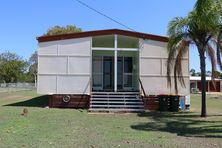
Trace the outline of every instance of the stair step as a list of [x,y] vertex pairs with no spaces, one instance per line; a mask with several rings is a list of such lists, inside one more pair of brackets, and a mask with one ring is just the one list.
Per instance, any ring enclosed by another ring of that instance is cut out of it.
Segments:
[[126,112],[140,112],[145,110],[143,109],[114,109],[100,108],[90,108],[89,111],[104,111],[117,112],[123,112],[121,111]]
[[117,105],[119,104],[113,105],[104,104],[100,105],[102,104],[97,105],[99,104],[94,105],[96,104],[91,104],[90,107],[111,107],[109,108],[116,107],[120,107],[124,108],[129,107],[139,107],[137,108],[141,107],[145,107],[142,105],[138,105],[140,104],[136,105]]
[[96,94],[98,95],[92,95],[92,97],[102,97],[106,98],[104,97],[108,98],[113,97],[118,97],[127,98],[140,97],[137,95],[100,95]]
[[91,98],[92,101],[97,100],[108,100],[106,101],[110,100],[108,101],[117,100],[121,101],[128,100],[126,101],[131,100],[134,101],[132,100],[138,101],[136,100],[141,101],[143,101],[141,99],[133,98],[124,98],[126,99],[122,98]]
[[90,107],[89,111],[126,111],[131,112],[138,111],[144,111],[144,106],[142,100],[139,95],[141,94],[138,92],[93,92],[91,96]]
[[105,103],[109,104],[107,103],[113,104],[111,103],[120,104],[143,104],[143,102],[137,101],[130,101],[132,102],[127,101],[123,102],[125,101],[93,101],[95,100],[91,101],[91,105],[93,103]]
[[119,94],[122,95],[126,94],[127,96],[128,94],[131,95],[129,94],[136,95],[140,95],[140,93],[138,92],[92,92],[92,96],[94,94],[102,94],[109,95],[107,94],[112,95],[118,94],[117,95]]

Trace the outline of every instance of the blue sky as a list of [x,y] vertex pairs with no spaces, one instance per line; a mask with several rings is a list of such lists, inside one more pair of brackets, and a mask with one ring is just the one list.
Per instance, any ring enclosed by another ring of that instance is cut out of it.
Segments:
[[[115,23],[92,11],[81,5],[74,0],[19,0],[21,1],[13,0],[1,0],[0,9],[0,51],[1,52],[8,50],[17,53],[21,56],[26,59],[38,48],[37,44],[36,37],[40,36],[46,32],[48,28],[57,25],[64,26],[70,24],[74,24],[78,27],[82,28],[84,31],[93,30],[117,28],[121,29],[125,29],[125,28]],[[136,30],[136,31],[160,35],[166,35],[168,22],[175,16],[185,16],[190,11],[191,11],[195,3],[195,0],[167,0],[169,1],[161,0],[157,0],[153,1],[149,0],[81,0],[96,9]],[[193,47],[190,52],[190,68],[194,68],[199,71],[199,67],[198,54]]]

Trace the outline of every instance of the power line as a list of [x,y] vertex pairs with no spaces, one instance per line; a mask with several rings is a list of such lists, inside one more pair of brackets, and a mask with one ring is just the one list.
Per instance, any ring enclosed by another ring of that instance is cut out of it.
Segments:
[[114,19],[103,13],[98,10],[97,10],[94,8],[83,2],[79,0],[74,0],[76,1],[82,5],[86,7],[99,14],[114,22],[132,31],[136,31],[135,30],[128,26]]

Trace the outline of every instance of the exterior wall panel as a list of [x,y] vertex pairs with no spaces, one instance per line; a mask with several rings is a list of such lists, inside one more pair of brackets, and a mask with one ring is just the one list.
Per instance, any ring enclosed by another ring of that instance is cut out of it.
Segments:
[[153,95],[164,94],[168,94],[170,92],[170,88],[167,87],[167,81],[166,77],[162,77],[146,76],[141,76],[140,78],[143,84],[143,86],[147,95]]
[[[183,76],[188,77],[189,75],[189,63],[188,59],[183,59],[182,62],[183,67],[182,68]],[[165,76],[167,75],[167,59],[162,59],[162,66],[163,64],[162,69],[162,75]],[[173,76],[173,70],[171,70],[171,76]]]
[[67,70],[67,58],[65,57],[51,56],[53,57],[47,56],[43,56],[41,57],[40,55],[39,60],[39,70],[38,68],[39,74],[66,74]]
[[58,76],[57,79],[57,94],[87,94],[89,91],[89,76],[80,76],[74,75],[76,76]]
[[166,51],[167,43],[163,42],[154,41],[150,40],[142,40],[141,38],[140,42],[142,55],[141,53],[142,58],[143,57],[163,57],[167,58],[168,56],[167,52]]
[[[184,95],[190,95],[190,81],[189,76],[187,77],[184,76],[185,87],[181,86],[180,82],[178,81],[177,80],[178,84],[178,90],[179,94]],[[173,94],[175,94],[174,83],[174,79],[172,76],[171,80],[172,78],[171,83],[172,85],[170,93]]]
[[39,44],[38,58],[39,62],[38,67],[38,85],[37,89],[38,93],[43,94],[90,94],[90,85],[89,85],[91,73],[91,38],[87,37],[89,38],[84,38],[64,40],[58,41],[48,42],[44,42]]
[[160,59],[154,59],[146,58],[142,58],[140,62],[141,66],[142,67],[143,67],[141,70],[141,75],[155,75],[160,76],[161,74],[161,64],[162,64]]
[[58,42],[56,41],[51,41],[53,42],[49,42],[39,43],[39,46],[38,55],[57,55]]
[[89,49],[90,43],[90,42],[89,38],[81,38],[79,39],[72,39],[68,40],[58,41],[59,46],[58,49],[58,55],[62,55],[75,56],[89,56],[90,54],[90,50],[86,50]]
[[43,94],[53,94],[57,91],[56,90],[57,85],[56,80],[57,79],[56,76],[46,75],[38,75],[38,79],[37,88],[38,93]]
[[[172,87],[169,87],[167,81],[167,60],[168,56],[167,47],[167,43],[163,42],[154,41],[148,40],[142,40],[141,38],[140,43],[140,78],[144,87],[146,94],[150,95],[167,94],[175,94],[174,84],[173,80],[173,73],[171,74],[172,78]],[[182,63],[183,74],[185,82],[186,87],[185,88],[180,85],[179,80],[178,83],[178,93],[182,95],[189,95],[190,93],[189,78],[189,52],[188,54],[184,56]]]
[[67,72],[70,74],[89,74],[90,72],[90,64],[88,64],[92,62],[90,62],[90,58],[88,57],[69,57],[68,62],[69,60],[68,67],[69,71]]

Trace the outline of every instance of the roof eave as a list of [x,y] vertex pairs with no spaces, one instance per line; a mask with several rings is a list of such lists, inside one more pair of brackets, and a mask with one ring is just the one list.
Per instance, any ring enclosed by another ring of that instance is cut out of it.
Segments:
[[95,36],[105,35],[116,34],[128,36],[137,37],[139,38],[152,40],[164,42],[168,42],[168,37],[156,35],[143,33],[139,32],[135,32],[126,30],[114,29],[110,29],[108,30],[102,30],[90,31],[74,33],[66,34],[57,35],[47,36],[43,36],[37,37],[38,42],[44,42],[55,41],[69,39],[79,38]]

